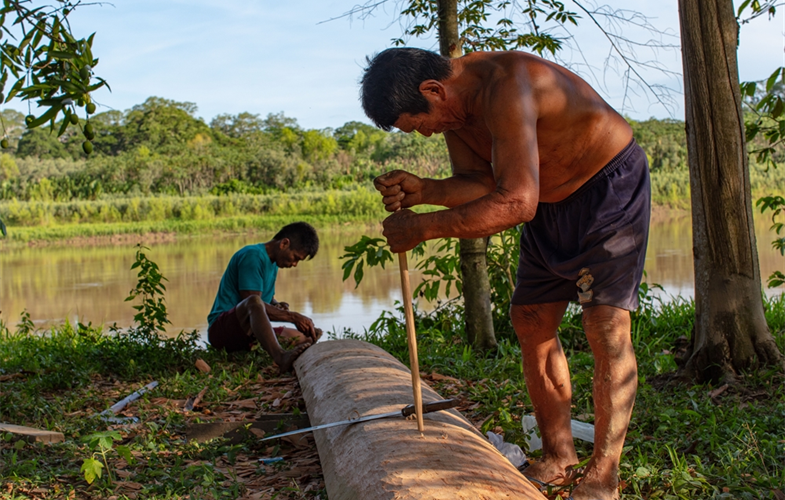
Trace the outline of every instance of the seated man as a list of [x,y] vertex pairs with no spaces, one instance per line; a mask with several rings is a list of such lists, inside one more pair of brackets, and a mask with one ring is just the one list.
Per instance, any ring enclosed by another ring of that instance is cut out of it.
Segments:
[[[233,255],[222,277],[212,309],[208,317],[208,340],[213,347],[231,352],[249,350],[256,340],[270,354],[282,373],[290,371],[296,358],[321,335],[321,330],[315,328],[311,319],[291,310],[286,302],[276,302],[274,295],[278,269],[295,267],[299,261],[314,257],[318,250],[319,242],[316,230],[306,222],[295,222],[284,227],[268,242],[243,247]],[[297,329],[278,327],[273,328],[270,321],[292,322]],[[287,351],[280,346],[278,338],[287,339],[295,345],[293,349]]]

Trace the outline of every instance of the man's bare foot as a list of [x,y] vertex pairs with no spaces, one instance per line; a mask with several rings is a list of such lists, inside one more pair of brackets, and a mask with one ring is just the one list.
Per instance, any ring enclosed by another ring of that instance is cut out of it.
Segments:
[[590,461],[585,470],[583,477],[573,492],[571,498],[574,500],[619,500],[618,487],[618,473],[616,467],[608,467],[606,471],[596,466]]
[[295,346],[293,349],[287,351],[283,351],[275,361],[279,368],[280,373],[285,373],[291,371],[294,362],[307,348],[311,346],[311,342],[309,342]]
[[577,474],[573,467],[578,460],[566,461],[553,458],[545,458],[535,462],[523,471],[524,476],[529,479],[541,489],[549,487],[557,487],[569,485],[575,481]]
[[321,329],[317,328],[315,328],[315,336],[314,343],[315,343],[322,337],[323,333],[323,332]]

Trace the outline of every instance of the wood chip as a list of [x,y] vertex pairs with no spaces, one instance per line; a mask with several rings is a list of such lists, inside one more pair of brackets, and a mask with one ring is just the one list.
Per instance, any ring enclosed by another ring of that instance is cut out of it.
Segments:
[[206,362],[201,359],[197,359],[195,362],[195,367],[201,372],[206,374],[210,373],[211,369],[211,368]]

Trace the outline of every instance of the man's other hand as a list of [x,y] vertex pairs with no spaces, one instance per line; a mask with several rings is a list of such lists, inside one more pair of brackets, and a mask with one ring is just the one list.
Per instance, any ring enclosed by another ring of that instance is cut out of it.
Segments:
[[297,330],[301,332],[313,340],[317,340],[317,335],[315,327],[313,321],[309,318],[299,313],[293,312],[292,315],[291,322],[296,326]]
[[399,253],[407,251],[413,248],[423,240],[419,237],[419,233],[415,228],[414,218],[416,218],[417,214],[407,209],[403,209],[386,218],[383,222],[383,234],[387,240],[391,252],[395,253]]
[[393,212],[401,208],[408,208],[422,203],[423,180],[417,176],[401,170],[393,170],[382,175],[374,179],[374,186],[383,195],[383,202],[387,211]]
[[276,307],[285,311],[289,311],[289,304],[285,302],[277,302],[274,304],[272,304]]

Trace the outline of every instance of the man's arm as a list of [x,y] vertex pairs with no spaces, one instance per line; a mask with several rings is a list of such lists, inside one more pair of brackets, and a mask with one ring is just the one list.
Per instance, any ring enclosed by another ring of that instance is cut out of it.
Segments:
[[[539,201],[539,161],[536,129],[538,110],[524,79],[507,77],[504,82],[497,83],[488,93],[494,97],[485,107],[486,122],[493,138],[492,169],[495,186],[481,196],[446,210],[424,214],[416,214],[407,210],[402,210],[388,217],[384,223],[384,234],[393,252],[401,252],[412,248],[421,241],[444,237],[475,238],[488,236],[533,218]],[[476,172],[473,161],[461,148],[461,143],[451,139],[450,145],[457,152],[453,167],[459,175],[465,169],[469,172]],[[467,196],[445,192],[443,202],[459,201],[477,194],[480,190],[474,190]],[[469,163],[463,163],[465,158],[469,158]]]
[[[294,324],[299,331],[315,340],[316,336],[315,327],[311,319],[299,313],[280,308],[274,305],[268,303],[264,303],[266,312],[269,320],[272,321],[286,322]],[[252,295],[262,296],[260,291],[254,291],[240,290],[241,299],[244,300]]]
[[382,195],[386,210],[392,212],[402,208],[407,208],[422,204],[438,205],[450,208],[476,199],[493,191],[496,185],[490,163],[483,159],[452,131],[446,131],[444,135],[450,157],[453,175],[445,179],[421,178],[413,174],[400,170],[393,170],[376,178],[373,183]]

